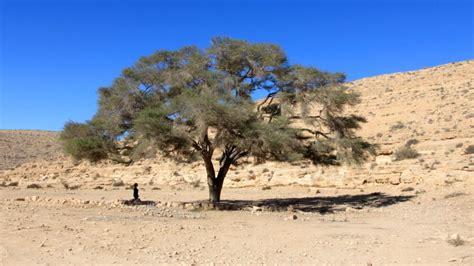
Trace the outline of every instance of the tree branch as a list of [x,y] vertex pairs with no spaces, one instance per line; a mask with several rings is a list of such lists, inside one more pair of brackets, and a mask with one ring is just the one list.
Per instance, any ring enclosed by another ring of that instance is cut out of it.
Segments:
[[[298,130],[305,131],[306,131],[316,136],[317,138],[319,135],[325,137],[327,139],[331,139],[330,135],[329,137],[330,132],[326,133],[321,131],[308,129],[309,128],[298,128]],[[303,137],[302,137],[303,139],[305,138]]]

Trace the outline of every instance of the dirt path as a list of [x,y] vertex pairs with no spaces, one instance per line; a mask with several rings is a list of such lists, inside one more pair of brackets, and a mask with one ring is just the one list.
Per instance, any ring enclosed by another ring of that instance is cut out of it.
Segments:
[[[91,190],[70,191],[50,189],[33,190],[0,188],[0,239],[0,264],[52,264],[117,263],[121,264],[172,263],[217,263],[230,264],[241,263],[296,264],[305,263],[335,265],[346,264],[457,264],[474,265],[474,185],[459,182],[440,188],[422,189],[415,186],[413,191],[401,192],[402,187],[368,188],[363,191],[353,190],[320,189],[320,193],[300,187],[281,187],[263,191],[256,189],[228,189],[224,191],[224,198],[254,200],[244,204],[277,204],[290,205],[294,212],[249,211],[192,211],[161,206],[117,207],[109,203],[129,195],[131,191],[122,189],[105,191]],[[142,191],[142,198],[163,201],[186,201],[206,198],[206,191],[184,189],[180,191],[165,189],[157,191]],[[452,234],[458,234],[461,240],[448,240]],[[283,200],[256,201],[260,199],[274,199],[278,197]]]

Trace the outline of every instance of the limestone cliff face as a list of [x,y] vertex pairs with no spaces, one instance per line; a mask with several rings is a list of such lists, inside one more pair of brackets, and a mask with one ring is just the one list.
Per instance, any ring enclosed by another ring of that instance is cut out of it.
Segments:
[[[232,169],[229,173],[225,185],[233,187],[290,185],[355,187],[370,184],[398,184],[419,182],[440,183],[451,182],[474,177],[474,155],[465,152],[467,147],[474,144],[474,61],[470,60],[415,71],[390,74],[367,78],[348,83],[350,89],[362,93],[362,103],[350,111],[365,116],[368,121],[358,133],[373,142],[381,144],[380,154],[371,161],[362,166],[320,167],[304,162],[294,164],[270,162],[263,164],[255,165],[250,161]],[[89,187],[125,184],[137,182],[148,186],[163,185],[178,185],[205,186],[205,170],[202,164],[180,164],[158,157],[153,160],[144,160],[127,167],[110,163],[103,163],[94,165],[84,162],[76,165],[61,153],[57,133],[36,131],[0,131],[0,183],[19,182],[21,186],[33,183],[56,186],[63,182]],[[415,139],[419,142],[411,146],[421,154],[418,158],[396,161],[394,152],[408,141]]]

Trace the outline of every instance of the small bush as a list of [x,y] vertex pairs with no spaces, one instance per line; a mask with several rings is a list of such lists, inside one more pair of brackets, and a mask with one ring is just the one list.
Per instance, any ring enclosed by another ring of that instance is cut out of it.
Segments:
[[461,192],[454,192],[449,194],[448,194],[443,197],[446,199],[453,198],[466,195],[468,194]]
[[457,148],[461,148],[463,145],[463,143],[458,143],[454,146]]
[[411,159],[419,157],[420,155],[415,149],[410,146],[404,146],[400,148],[395,152],[395,160],[400,161],[400,160]]
[[398,121],[397,123],[391,126],[390,130],[392,131],[400,129],[405,128],[405,126],[402,122]]
[[120,179],[114,179],[112,183],[112,186],[116,187],[123,186],[125,185],[123,181]]
[[465,242],[460,236],[456,234],[456,235],[453,236],[448,239],[447,242],[448,243],[456,247],[461,246],[465,244]]
[[468,154],[474,154],[474,145],[470,145],[466,148],[465,153]]
[[65,189],[69,189],[69,185],[66,181],[62,180],[61,179],[61,183]]
[[10,182],[8,185],[8,186],[13,187],[19,186],[17,185],[20,184],[16,181],[12,181],[14,182]]
[[201,185],[200,180],[198,179],[194,180],[193,180],[188,183],[194,188],[199,188]]
[[72,185],[72,186],[68,184],[65,180],[62,180],[61,183],[66,190],[76,190],[81,187],[79,186],[81,185]]
[[410,146],[418,144],[420,142],[416,139],[411,139],[407,141],[405,145],[406,146]]
[[41,189],[42,187],[41,185],[34,183],[27,185],[27,189]]

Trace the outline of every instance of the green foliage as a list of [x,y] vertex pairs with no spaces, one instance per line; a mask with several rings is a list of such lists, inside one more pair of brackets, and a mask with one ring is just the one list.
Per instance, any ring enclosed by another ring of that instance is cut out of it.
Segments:
[[86,159],[95,162],[107,158],[108,144],[99,134],[96,128],[90,123],[85,123],[85,124],[73,122],[67,122],[64,127],[64,129],[61,133],[60,138],[62,140],[65,152],[77,160]]
[[[360,95],[343,87],[345,74],[321,71],[315,68],[289,64],[284,51],[277,45],[218,37],[213,39],[210,49],[204,50],[191,46],[173,51],[159,51],[147,57],[143,57],[134,65],[124,70],[111,86],[99,89],[99,108],[91,123],[83,124],[71,123],[66,125],[63,135],[66,150],[75,157],[96,160],[104,159],[118,147],[117,142],[131,140],[135,143],[134,150],[124,153],[134,158],[149,156],[157,149],[174,158],[187,158],[199,154],[209,156],[217,149],[224,150],[234,148],[233,160],[243,156],[254,156],[262,160],[296,160],[307,158],[316,163],[335,164],[342,162],[362,162],[376,147],[356,136],[355,131],[367,120],[359,115],[344,115],[345,107],[360,103]],[[250,96],[256,89],[269,91],[268,97],[256,107]],[[303,125],[293,127],[294,118],[301,118]]]
[[[99,108],[92,121],[85,124],[67,123],[62,134],[66,151],[75,158],[96,161],[112,156],[125,155],[133,160],[151,155],[158,150],[174,159],[193,160],[198,157],[204,160],[210,180],[217,179],[217,187],[221,186],[229,166],[245,156],[254,156],[260,161],[271,160],[290,161],[308,159],[318,164],[360,163],[375,152],[376,146],[356,136],[355,132],[366,119],[360,116],[346,113],[346,107],[360,103],[360,95],[344,87],[345,75],[341,73],[330,73],[315,68],[289,64],[284,51],[278,45],[263,43],[251,43],[241,40],[220,37],[213,39],[210,47],[204,50],[190,45],[174,51],[161,50],[149,56],[140,58],[136,64],[124,70],[111,86],[99,89]],[[216,177],[211,160],[215,151],[222,152],[220,168]],[[267,91],[269,96],[255,104],[250,95],[256,91]]]

